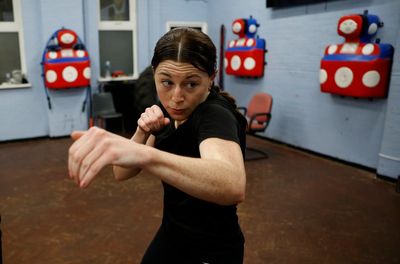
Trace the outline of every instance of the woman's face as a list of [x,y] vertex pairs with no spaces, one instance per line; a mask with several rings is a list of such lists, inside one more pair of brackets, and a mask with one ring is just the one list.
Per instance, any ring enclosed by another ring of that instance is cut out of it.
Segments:
[[206,100],[215,75],[210,77],[206,72],[201,71],[188,63],[181,63],[169,60],[160,63],[155,70],[154,77],[158,96],[162,104],[172,118],[177,121],[185,121],[200,103]]

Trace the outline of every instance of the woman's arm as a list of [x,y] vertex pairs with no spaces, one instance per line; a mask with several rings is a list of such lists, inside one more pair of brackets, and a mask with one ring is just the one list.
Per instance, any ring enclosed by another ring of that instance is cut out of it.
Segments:
[[144,170],[188,194],[200,199],[223,205],[229,205],[239,203],[244,200],[246,179],[243,159],[240,147],[236,142],[215,138],[204,139],[200,145],[200,152],[201,158],[191,158],[168,153],[143,144],[139,144],[130,140],[98,128],[92,128],[85,132],[81,132],[80,138],[70,147],[69,164],[69,174],[81,188],[86,188],[100,171],[103,168],[109,164],[132,171],[139,170]]
[[[170,122],[168,118],[164,118],[162,111],[157,105],[153,105],[153,106],[145,109],[145,112],[143,112],[138,120],[138,126],[135,133],[131,139],[134,143],[143,144],[150,146],[154,146],[155,141],[155,137],[151,133],[159,130]],[[124,168],[120,166],[114,165],[113,168],[114,177],[118,180],[122,181],[130,178],[135,176],[141,172],[141,168]]]
[[[113,171],[115,179],[119,181],[126,180],[135,176],[141,172],[141,168],[125,168],[120,166],[114,165],[113,167]],[[135,142],[139,144],[144,144],[148,146],[154,146],[155,137],[151,135],[144,133],[144,132],[138,125],[138,127],[134,135],[132,136],[131,141]]]
[[158,177],[167,183],[197,198],[223,205],[230,205],[239,203],[243,201],[245,197],[245,193],[246,177],[242,153],[239,145],[235,142],[216,138],[208,138],[200,143],[200,150],[201,158],[193,158],[180,156],[161,151],[154,149],[149,150],[147,157],[140,166],[145,170]]
[[[207,138],[200,143],[200,158],[190,158],[165,152],[144,144],[147,140],[150,146],[155,139],[150,137],[150,132],[155,131],[169,122],[161,115],[160,121],[155,123],[146,121],[146,126],[141,121],[137,121],[142,130],[137,131],[131,140],[108,132],[102,129],[94,127],[85,132],[73,132],[72,137],[75,141],[69,151],[69,174],[81,188],[87,187],[102,168],[108,165],[114,165],[117,179],[125,179],[133,176],[142,170],[149,172],[169,184],[197,198],[224,205],[235,204],[244,201],[246,179],[243,159],[240,147],[236,142],[215,138]],[[140,119],[153,120],[153,118],[147,116]],[[152,128],[146,128],[147,124]]]
[[[150,134],[161,129],[166,125],[170,123],[169,119],[164,117],[162,110],[156,105],[146,109],[139,119],[137,129],[131,140],[122,137],[108,132],[103,129],[93,127],[86,131],[74,131],[71,135],[72,139],[75,141],[69,149],[69,159],[68,163],[69,175],[82,187],[86,187],[93,179],[98,172],[106,165],[113,165],[114,176],[118,180],[124,180],[132,177],[138,174],[142,169],[132,162],[132,158],[137,154],[138,145],[144,145],[153,146],[155,138]],[[134,158],[133,162],[138,160]]]

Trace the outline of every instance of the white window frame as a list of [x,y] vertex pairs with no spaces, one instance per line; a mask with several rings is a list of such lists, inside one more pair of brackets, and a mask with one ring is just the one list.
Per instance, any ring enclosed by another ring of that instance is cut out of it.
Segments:
[[[113,81],[132,80],[137,79],[139,75],[138,70],[137,44],[137,31],[136,0],[129,0],[129,21],[101,21],[101,7],[100,0],[98,0],[98,18],[99,16],[98,25],[98,32],[103,31],[133,31],[132,34],[133,39],[132,42],[133,48],[132,46],[133,56],[132,60],[134,70],[133,75],[128,76],[124,77],[117,77],[105,78],[99,75],[99,81],[102,82]],[[99,73],[100,71],[100,65],[99,67]]]
[[181,27],[188,27],[201,28],[201,31],[206,34],[208,34],[208,27],[206,22],[198,21],[167,21],[166,24],[166,32],[167,32],[172,29],[170,28]]
[[[7,32],[12,32],[18,34],[19,45],[20,59],[21,71],[24,76],[26,76],[26,66],[25,53],[23,27],[21,12],[21,0],[12,0],[14,21],[10,22],[0,22],[0,33]],[[6,83],[8,84],[0,84],[0,89],[25,88],[32,86],[29,83],[21,84],[12,84]]]

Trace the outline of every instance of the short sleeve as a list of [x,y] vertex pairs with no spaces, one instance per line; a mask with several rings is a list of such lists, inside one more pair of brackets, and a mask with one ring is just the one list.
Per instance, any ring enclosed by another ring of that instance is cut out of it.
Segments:
[[236,142],[240,145],[240,135],[239,137],[240,126],[238,121],[233,113],[228,109],[221,105],[213,103],[202,105],[202,107],[196,113],[193,127],[194,131],[193,132],[197,137],[198,145],[204,140],[208,138],[214,137],[232,141]]

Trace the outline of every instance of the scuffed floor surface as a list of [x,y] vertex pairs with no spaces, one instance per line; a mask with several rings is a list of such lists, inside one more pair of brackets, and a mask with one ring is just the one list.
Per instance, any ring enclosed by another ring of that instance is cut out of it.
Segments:
[[[375,177],[374,173],[306,153],[278,144],[256,138],[249,138],[249,144],[265,150],[270,158],[246,162],[247,178],[247,188],[246,201],[239,206],[238,213],[246,239],[245,264],[286,263],[400,263],[400,194],[395,192],[395,184]],[[138,263],[160,223],[162,211],[162,187],[160,181],[152,177],[139,177],[123,182],[116,182],[112,177],[111,168],[106,168],[88,189],[80,190],[67,176],[67,153],[71,140],[67,138],[55,139],[40,139],[0,143],[0,205],[3,254],[3,264],[39,263],[98,264]]]

